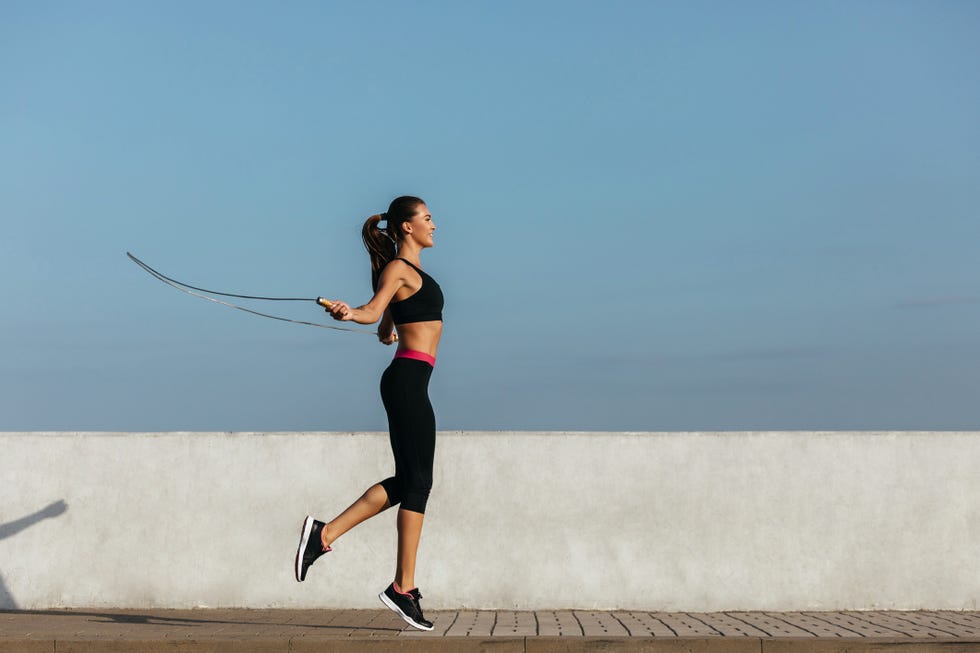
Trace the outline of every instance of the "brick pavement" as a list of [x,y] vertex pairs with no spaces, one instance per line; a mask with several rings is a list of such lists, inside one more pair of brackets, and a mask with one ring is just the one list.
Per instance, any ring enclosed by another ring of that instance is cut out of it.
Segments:
[[427,615],[436,626],[429,634],[411,629],[388,610],[117,610],[93,608],[89,609],[0,612],[0,653],[78,653],[179,651],[185,653],[287,653],[349,651],[449,652],[490,651],[505,653],[573,653],[579,651],[746,653],[864,653],[894,651],[904,653],[980,653],[980,612],[926,611],[902,612],[738,612],[711,613],[573,610],[505,611],[433,611]]

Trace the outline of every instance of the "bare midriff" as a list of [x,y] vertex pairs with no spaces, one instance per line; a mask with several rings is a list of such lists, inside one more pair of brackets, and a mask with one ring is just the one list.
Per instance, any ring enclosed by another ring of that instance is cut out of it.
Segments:
[[396,325],[398,336],[398,349],[405,349],[423,352],[435,358],[436,356],[442,330],[442,321],[435,320],[433,321],[415,322]]

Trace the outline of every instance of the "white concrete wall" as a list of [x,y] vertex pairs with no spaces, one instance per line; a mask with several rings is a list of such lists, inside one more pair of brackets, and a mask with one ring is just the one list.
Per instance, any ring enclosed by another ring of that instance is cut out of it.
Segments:
[[[977,609],[980,595],[980,433],[533,433],[443,432],[438,437],[435,485],[426,518],[417,575],[428,608],[613,608],[666,610]],[[394,511],[389,511],[344,536],[301,584],[294,581],[291,568],[301,519],[308,513],[328,519],[393,470],[386,434],[314,433],[0,433],[0,607],[379,607],[376,595],[392,579],[395,553]]]

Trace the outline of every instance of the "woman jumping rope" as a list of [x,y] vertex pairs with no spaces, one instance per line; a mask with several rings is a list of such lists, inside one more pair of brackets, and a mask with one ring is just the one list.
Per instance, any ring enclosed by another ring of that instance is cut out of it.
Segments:
[[[442,331],[443,296],[439,285],[420,268],[420,251],[434,245],[433,234],[436,227],[424,202],[418,197],[402,196],[392,201],[386,214],[370,216],[362,228],[362,238],[371,258],[374,295],[365,305],[353,309],[343,301],[329,302],[328,310],[334,319],[370,325],[381,320],[377,336],[383,344],[399,343],[393,360],[381,377],[380,389],[389,424],[390,441],[395,463],[395,475],[369,487],[359,499],[331,521],[325,523],[308,516],[304,520],[295,561],[296,581],[304,581],[312,562],[331,550],[332,543],[351,528],[400,502],[397,518],[398,548],[394,581],[379,595],[381,601],[414,628],[431,631],[433,624],[424,618],[414,577],[417,552],[427,499],[431,488],[435,441],[435,419],[427,391]],[[378,225],[383,219],[387,223],[383,229]]]

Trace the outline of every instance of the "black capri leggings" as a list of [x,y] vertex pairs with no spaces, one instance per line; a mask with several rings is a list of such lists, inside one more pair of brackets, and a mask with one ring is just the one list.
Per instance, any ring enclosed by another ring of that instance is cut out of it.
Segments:
[[395,358],[383,374],[380,385],[382,399],[388,417],[391,445],[395,461],[395,475],[380,482],[388,496],[391,505],[402,504],[400,508],[424,514],[428,496],[432,486],[432,475],[435,445],[435,417],[427,392],[428,384],[433,368],[428,362],[408,358]]

